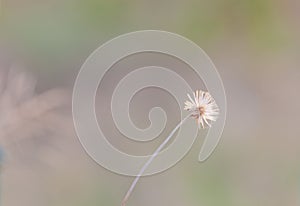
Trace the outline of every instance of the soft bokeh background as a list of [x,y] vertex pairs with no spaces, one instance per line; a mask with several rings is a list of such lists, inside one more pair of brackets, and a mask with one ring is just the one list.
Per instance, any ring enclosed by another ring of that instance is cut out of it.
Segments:
[[300,150],[300,98],[299,94],[300,84],[300,0],[252,0],[176,1],[52,0],[2,0],[0,13],[1,29],[0,45],[1,87],[1,142],[4,158],[1,164],[1,204],[10,206],[29,205],[33,206],[86,205],[118,205],[133,178],[113,174],[99,166],[87,156],[76,137],[71,118],[71,100],[70,95],[75,78],[82,64],[90,53],[100,45],[110,39],[124,33],[144,29],[156,29],[174,32],[189,38],[205,50],[214,62],[224,82],[228,100],[228,117],[223,137],[217,149],[209,160],[201,164],[197,162],[198,152],[202,142],[201,136],[185,159],[171,169],[161,174],[144,178],[140,181],[128,204],[133,205],[215,206],[290,205],[300,205],[300,166],[299,162]]

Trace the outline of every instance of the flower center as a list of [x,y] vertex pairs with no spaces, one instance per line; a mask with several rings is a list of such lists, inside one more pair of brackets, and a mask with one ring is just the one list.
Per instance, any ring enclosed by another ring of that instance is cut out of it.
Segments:
[[202,106],[201,105],[198,109],[201,117],[202,116],[203,116],[205,112],[205,108]]

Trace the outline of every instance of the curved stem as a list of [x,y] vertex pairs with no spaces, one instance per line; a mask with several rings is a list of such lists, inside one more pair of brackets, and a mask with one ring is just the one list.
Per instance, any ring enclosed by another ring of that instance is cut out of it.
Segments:
[[125,206],[128,199],[133,190],[137,183],[140,178],[149,165],[170,140],[174,134],[182,125],[191,115],[188,115],[173,129],[169,135],[164,141],[155,151],[141,169],[140,171],[134,180],[124,198],[122,202],[122,206]]

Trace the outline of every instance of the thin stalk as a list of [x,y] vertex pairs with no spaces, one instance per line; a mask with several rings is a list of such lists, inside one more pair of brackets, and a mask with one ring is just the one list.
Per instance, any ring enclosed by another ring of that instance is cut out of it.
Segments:
[[159,153],[165,146],[170,140],[174,134],[182,125],[191,115],[189,115],[183,119],[171,132],[169,135],[164,141],[155,151],[141,169],[140,171],[134,180],[126,194],[122,202],[122,206],[126,206],[126,203],[129,197],[136,185],[138,181],[144,172],[150,164]]

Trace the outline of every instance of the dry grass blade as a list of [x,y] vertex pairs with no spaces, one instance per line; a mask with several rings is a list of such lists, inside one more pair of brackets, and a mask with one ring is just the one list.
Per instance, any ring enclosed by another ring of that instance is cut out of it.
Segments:
[[55,111],[68,103],[70,98],[67,91],[60,89],[52,89],[40,94],[35,94],[34,90],[35,86],[35,79],[26,73],[14,68],[11,68],[6,76],[3,71],[0,74],[0,82],[1,80],[0,89],[1,92],[0,97],[0,144],[5,147],[9,147],[13,143],[19,142],[20,140],[29,139],[45,129],[51,129],[55,130],[55,128],[50,126],[45,119],[46,116],[59,120],[60,113]]

